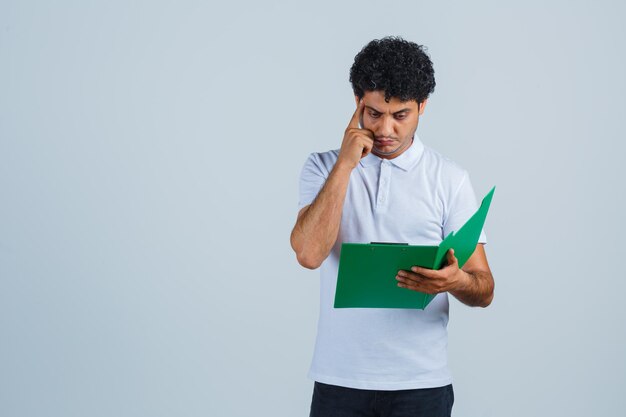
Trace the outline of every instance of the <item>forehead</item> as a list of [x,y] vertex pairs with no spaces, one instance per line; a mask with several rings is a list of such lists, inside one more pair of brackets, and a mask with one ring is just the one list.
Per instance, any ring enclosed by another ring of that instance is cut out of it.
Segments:
[[410,110],[418,108],[416,100],[402,101],[395,97],[390,98],[389,102],[385,102],[385,95],[383,91],[366,91],[363,96],[364,103],[366,107],[371,107],[378,111],[385,112],[389,112],[393,113],[401,110],[410,109]]

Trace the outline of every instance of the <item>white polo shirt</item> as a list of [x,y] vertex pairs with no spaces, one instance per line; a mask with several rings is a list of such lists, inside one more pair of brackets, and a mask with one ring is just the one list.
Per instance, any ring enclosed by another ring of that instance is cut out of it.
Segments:
[[[415,245],[437,245],[451,232],[459,229],[478,208],[467,172],[452,161],[426,146],[415,136],[413,144],[401,155],[391,160],[382,159],[370,153],[352,171],[345,199],[338,239],[330,254],[321,267],[320,300],[320,312],[315,350],[308,377],[318,382],[360,389],[393,390],[438,387],[450,384],[452,380],[447,364],[447,342],[448,300],[447,293],[438,294],[424,310],[402,309],[337,309],[333,308],[341,242],[368,243],[374,241],[403,242]],[[339,150],[310,154],[303,168],[300,179],[300,208],[312,203],[325,182],[337,159]],[[486,236],[482,233],[479,242],[486,243]]]

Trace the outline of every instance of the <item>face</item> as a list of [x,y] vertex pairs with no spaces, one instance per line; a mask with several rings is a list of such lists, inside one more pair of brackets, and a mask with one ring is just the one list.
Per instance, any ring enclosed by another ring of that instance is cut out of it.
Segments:
[[[371,130],[375,134],[374,148],[372,152],[382,158],[392,159],[400,155],[410,146],[418,124],[419,116],[423,114],[427,100],[423,101],[419,107],[415,100],[403,102],[393,96],[387,104],[383,91],[366,91],[363,97],[364,104],[363,123],[363,128]],[[358,105],[358,96],[356,99]]]

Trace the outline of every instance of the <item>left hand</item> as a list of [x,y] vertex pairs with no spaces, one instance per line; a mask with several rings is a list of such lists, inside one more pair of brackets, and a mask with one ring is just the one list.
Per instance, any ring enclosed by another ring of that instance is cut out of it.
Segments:
[[412,266],[411,271],[399,270],[397,276],[398,286],[404,288],[429,294],[436,294],[457,289],[464,286],[470,276],[459,268],[458,261],[454,254],[454,250],[450,249],[447,253],[447,259],[448,265],[439,270],[433,270],[416,266]]

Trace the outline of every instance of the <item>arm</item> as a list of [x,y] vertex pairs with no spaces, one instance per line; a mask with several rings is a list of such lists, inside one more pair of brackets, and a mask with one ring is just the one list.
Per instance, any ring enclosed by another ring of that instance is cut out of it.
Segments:
[[361,159],[369,153],[373,146],[373,133],[368,130],[359,128],[358,123],[364,107],[361,99],[345,133],[338,158],[324,185],[312,204],[301,209],[291,235],[291,245],[295,252],[299,263],[306,268],[313,269],[319,267],[329,254],[337,238],[340,224],[343,207],[351,172]]
[[488,264],[483,245],[478,243],[475,251],[460,270],[452,248],[447,254],[448,265],[440,270],[432,270],[415,266],[409,271],[399,271],[396,278],[400,287],[431,294],[435,294],[447,291],[463,303],[469,306],[475,306],[486,307],[492,302],[494,294],[494,280]]
[[313,203],[300,210],[296,223],[291,234],[291,245],[295,252],[299,263],[306,268],[313,269],[317,268],[329,254],[337,238],[342,213],[343,205],[351,171],[349,167],[340,166],[336,164],[320,192]]

